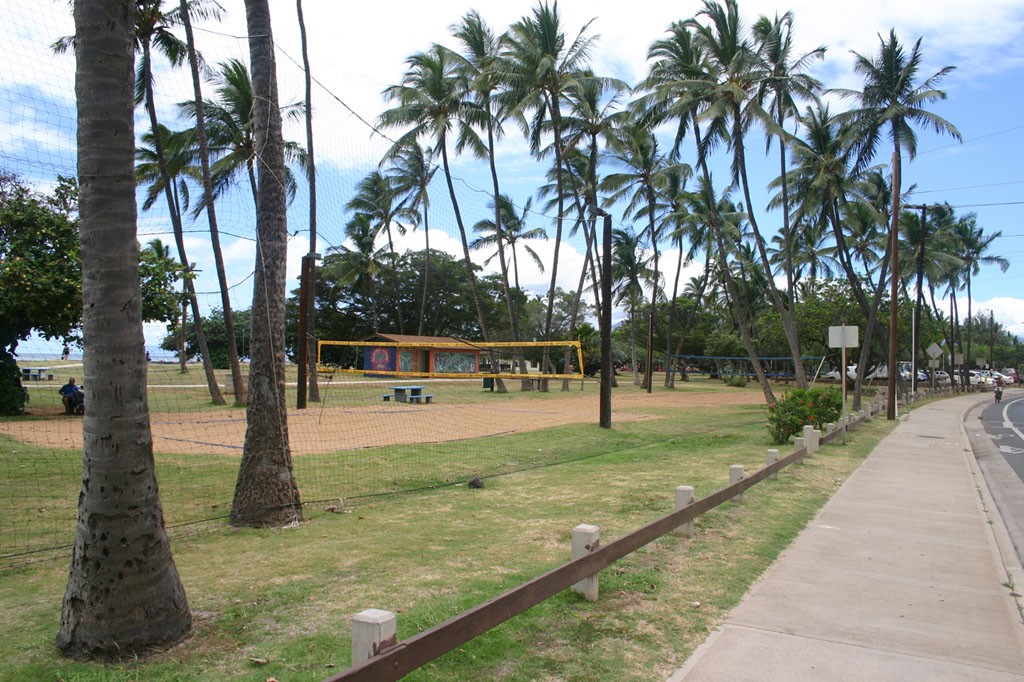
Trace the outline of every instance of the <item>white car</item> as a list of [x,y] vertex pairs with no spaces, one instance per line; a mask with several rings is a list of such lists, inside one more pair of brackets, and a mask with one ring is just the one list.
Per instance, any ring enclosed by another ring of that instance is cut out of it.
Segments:
[[991,373],[993,380],[1001,379],[1004,386],[1005,385],[1012,385],[1014,381],[1013,377],[996,371],[992,371]]

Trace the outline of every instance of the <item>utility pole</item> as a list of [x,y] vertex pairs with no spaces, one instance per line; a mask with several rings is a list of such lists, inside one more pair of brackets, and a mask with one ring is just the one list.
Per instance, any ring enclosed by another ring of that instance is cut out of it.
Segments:
[[919,247],[916,256],[917,280],[915,306],[912,330],[912,377],[911,381],[912,393],[916,393],[918,346],[917,332],[920,327],[920,311],[922,295],[922,280],[927,232],[927,225],[926,221],[927,209],[931,207],[922,203],[921,205],[907,205],[903,208],[921,211],[921,231]]

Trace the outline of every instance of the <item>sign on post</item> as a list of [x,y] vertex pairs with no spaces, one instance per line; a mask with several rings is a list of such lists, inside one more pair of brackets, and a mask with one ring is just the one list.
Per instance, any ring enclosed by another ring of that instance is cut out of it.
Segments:
[[846,407],[847,361],[847,348],[855,348],[859,346],[859,330],[858,326],[843,325],[843,326],[829,326],[829,348],[842,348],[842,365],[840,369],[841,381],[843,428],[843,443],[845,443],[846,430],[847,426]]

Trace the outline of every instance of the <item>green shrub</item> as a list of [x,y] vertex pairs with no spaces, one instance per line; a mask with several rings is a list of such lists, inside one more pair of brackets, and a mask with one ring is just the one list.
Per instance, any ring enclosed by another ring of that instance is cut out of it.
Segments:
[[748,380],[745,376],[737,374],[729,375],[724,378],[724,383],[728,386],[732,387],[743,388],[747,386]]
[[801,432],[805,425],[812,425],[816,428],[821,428],[824,424],[838,421],[841,415],[842,399],[839,389],[834,387],[822,387],[818,388],[796,389],[787,392],[784,397],[769,406],[768,421],[768,430],[773,442],[777,444],[787,443],[791,437]]

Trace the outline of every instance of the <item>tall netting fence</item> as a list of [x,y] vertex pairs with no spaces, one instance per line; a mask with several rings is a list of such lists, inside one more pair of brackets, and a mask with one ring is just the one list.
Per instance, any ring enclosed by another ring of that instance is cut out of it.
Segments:
[[[297,369],[293,361],[284,368],[289,408],[287,424],[295,473],[304,503],[337,510],[363,503],[374,496],[452,483],[599,454],[597,437],[550,438],[551,433],[598,421],[597,383],[583,378],[578,348],[561,344],[546,349],[552,361],[545,367],[544,349],[487,348],[479,339],[458,339],[470,349],[460,355],[434,341],[402,346],[338,338],[347,344],[327,346],[318,371],[319,400],[295,410]],[[148,174],[140,173],[138,235],[141,248],[157,239],[175,261],[190,264],[214,368],[211,383],[193,347],[195,321],[191,312],[147,323],[148,395],[155,460],[167,525],[174,533],[227,519],[243,448],[246,414],[235,393],[219,326],[229,305],[234,314],[244,375],[256,254],[255,207],[249,171],[253,153],[244,137],[216,148],[213,162],[226,178],[215,201],[228,288],[221,292],[207,214],[199,208],[202,189],[181,162],[168,199],[152,169],[154,148],[150,115],[141,103],[135,120],[140,167],[150,163]],[[81,386],[88,340],[46,338],[36,333],[19,343],[14,353],[27,399],[23,415],[0,417],[0,567],[68,554],[73,538],[81,474],[83,416],[67,406],[60,391],[73,377]],[[51,196],[60,180],[76,176],[74,50],[56,51],[51,46],[75,31],[66,2],[10,0],[0,26],[7,66],[0,73],[0,171],[13,174],[38,197]],[[318,253],[342,252],[353,189],[377,165],[393,140],[371,126],[378,112],[358,113],[346,103],[345,95],[315,83],[313,92],[318,204]],[[231,108],[230,89],[244,90],[248,45],[243,32],[201,23],[196,30],[196,43],[206,62],[203,96],[218,108],[206,116],[244,119],[250,112]],[[160,125],[172,132],[188,131],[195,123],[184,104],[195,98],[187,68],[174,68],[155,50],[153,58],[153,109]],[[300,259],[310,250],[308,186],[302,167],[292,156],[289,183],[289,291],[297,289]],[[279,90],[284,107],[303,100],[305,84],[300,55],[277,49]],[[453,215],[446,185],[439,173],[430,187],[432,244],[452,238]],[[456,187],[463,213],[470,224],[493,213],[487,193],[460,179]],[[304,121],[287,116],[285,134],[295,151],[305,146]],[[422,250],[423,231],[408,225],[395,249]],[[386,369],[372,365],[374,349],[381,358],[390,352],[398,364]],[[172,211],[181,214],[181,240],[174,238]],[[235,15],[244,15],[240,3],[225,3]],[[164,152],[175,155],[174,138],[167,138]],[[313,63],[314,76],[331,65]]]

